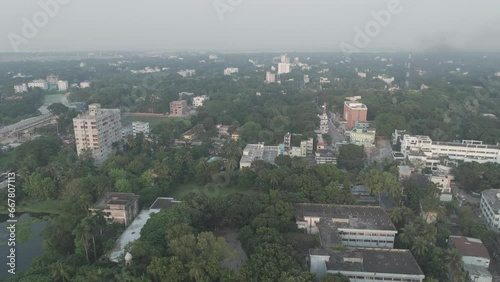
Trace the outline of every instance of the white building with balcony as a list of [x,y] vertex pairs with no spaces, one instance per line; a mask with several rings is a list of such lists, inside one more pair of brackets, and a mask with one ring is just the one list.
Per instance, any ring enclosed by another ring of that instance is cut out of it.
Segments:
[[480,207],[480,211],[486,225],[495,230],[500,232],[500,189],[489,189],[483,191],[481,195]]
[[47,91],[49,86],[47,81],[42,79],[38,80],[35,80],[27,84],[28,88],[39,88]]
[[482,141],[470,140],[464,140],[461,142],[444,142],[434,141],[428,136],[403,134],[402,138],[396,131],[393,136],[394,139],[397,134],[401,143],[401,153],[413,163],[422,162],[423,166],[435,169],[441,162],[439,157],[445,157],[457,161],[485,163],[491,162],[500,164],[500,144],[494,145],[485,145]]
[[193,97],[193,102],[192,104],[194,108],[202,107],[205,101],[209,99],[209,96],[205,95],[201,95],[203,96],[199,96]]
[[150,126],[148,122],[144,122],[134,121],[136,122],[132,122],[132,130],[134,137],[138,134],[142,133],[143,135],[147,137],[149,135],[150,131]]

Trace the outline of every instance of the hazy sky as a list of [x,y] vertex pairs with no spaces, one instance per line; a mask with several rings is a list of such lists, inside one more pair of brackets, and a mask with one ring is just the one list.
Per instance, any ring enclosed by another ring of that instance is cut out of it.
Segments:
[[[342,42],[355,46],[356,26],[364,31],[366,25],[375,18],[370,13],[388,9],[389,0],[0,0],[0,51],[13,51],[15,44],[19,51],[108,50],[180,50],[303,51],[338,51]],[[388,25],[380,30],[361,50],[384,50],[475,49],[500,50],[500,0],[399,0],[401,12],[393,15]],[[39,3],[54,3],[63,2],[67,4],[59,4],[59,11],[47,17],[48,21],[43,24],[45,11]],[[22,32],[25,18],[33,24],[33,16],[37,16],[40,28],[27,36]]]

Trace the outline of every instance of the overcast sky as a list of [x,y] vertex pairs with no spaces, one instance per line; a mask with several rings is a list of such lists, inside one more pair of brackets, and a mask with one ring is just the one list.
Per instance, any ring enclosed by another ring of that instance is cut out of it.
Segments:
[[[370,13],[387,9],[389,1],[385,0],[0,0],[0,51],[13,51],[15,44],[19,51],[124,50],[157,50],[165,51],[182,50],[257,51],[338,51],[342,42],[358,47],[354,40],[357,26],[362,29],[375,18]],[[360,50],[441,50],[464,49],[500,50],[500,0],[400,0],[401,13],[393,14],[389,23]],[[43,11],[39,2],[69,2],[60,5],[59,10],[43,25]],[[22,31],[24,24],[23,17],[32,23],[36,14],[42,23],[32,38],[27,38]]]

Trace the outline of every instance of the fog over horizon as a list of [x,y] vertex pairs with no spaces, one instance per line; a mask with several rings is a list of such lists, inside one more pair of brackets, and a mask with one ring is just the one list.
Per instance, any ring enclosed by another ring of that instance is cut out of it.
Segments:
[[[169,51],[311,51],[333,52],[340,51],[342,41],[353,46],[357,28],[365,30],[366,25],[374,20],[372,13],[388,9],[389,0],[191,0],[187,1],[175,0],[108,0],[104,1],[90,0],[4,0],[0,5],[0,52],[13,52],[12,36],[24,42],[18,44],[18,52],[41,51],[74,51],[113,50],[142,51],[146,50]],[[500,1],[440,0],[391,0],[399,3],[400,13],[393,14],[385,27],[381,25],[380,30],[360,51],[398,51],[411,49],[415,51],[442,51],[469,50],[500,51]],[[23,34],[24,18],[33,23],[33,16],[45,12],[39,3],[59,3],[58,11],[28,39]]]

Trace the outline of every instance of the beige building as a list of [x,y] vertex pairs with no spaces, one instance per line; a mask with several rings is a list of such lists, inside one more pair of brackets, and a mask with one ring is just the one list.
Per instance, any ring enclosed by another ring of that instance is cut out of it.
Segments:
[[101,109],[101,104],[90,104],[88,112],[73,119],[74,130],[75,134],[75,141],[77,148],[77,152],[79,156],[85,151],[90,150],[93,158],[99,164],[106,160],[112,153],[112,144],[121,140],[122,134],[121,130],[120,113],[120,109]]
[[183,116],[187,114],[187,101],[185,100],[181,100],[177,101],[174,101],[170,103],[170,116]]
[[102,211],[106,214],[105,218],[113,222],[128,225],[132,222],[137,215],[139,211],[138,202],[139,196],[132,193],[122,193],[112,192],[107,194],[99,200],[100,201],[88,210],[94,213],[97,211]]

